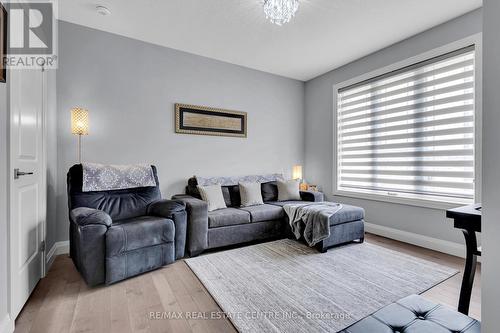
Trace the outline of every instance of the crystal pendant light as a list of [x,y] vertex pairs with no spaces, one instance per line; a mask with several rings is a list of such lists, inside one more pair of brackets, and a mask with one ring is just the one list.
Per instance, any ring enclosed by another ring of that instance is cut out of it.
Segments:
[[299,0],[264,0],[264,12],[266,16],[271,22],[280,26],[290,21],[294,16],[299,6]]

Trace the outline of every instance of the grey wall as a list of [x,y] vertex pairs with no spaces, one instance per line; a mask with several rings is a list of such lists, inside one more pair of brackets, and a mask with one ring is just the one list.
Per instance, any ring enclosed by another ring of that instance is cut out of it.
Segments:
[[[291,173],[292,164],[303,163],[304,139],[303,131],[304,83],[297,81],[177,51],[64,22],[59,23],[59,68],[57,72],[58,135],[57,210],[57,241],[66,240],[68,231],[65,185],[65,175],[69,167],[76,162],[77,138],[70,134],[70,107],[81,106],[90,109],[90,136],[83,138],[84,160],[103,163],[152,163],[158,166],[162,193],[166,197],[183,191],[187,178],[193,175],[230,175],[280,172]],[[218,107],[248,112],[248,139],[174,134],[173,109],[176,102]]]
[[484,33],[483,37],[484,57],[483,65],[485,69],[483,79],[483,185],[482,189],[483,205],[483,231],[482,298],[482,333],[498,333],[498,315],[500,311],[500,261],[498,257],[500,250],[500,219],[500,176],[498,171],[500,164],[500,155],[499,151],[500,135],[499,127],[500,123],[500,96],[499,92],[500,82],[500,24],[498,15],[500,11],[500,2],[496,0],[484,0]]
[[[332,199],[333,151],[333,85],[377,69],[390,65],[482,31],[482,13],[479,9],[370,55],[307,82],[305,88],[305,177],[308,182],[321,185],[325,193]],[[371,223],[454,242],[462,242],[462,237],[460,233],[452,228],[451,223],[444,218],[444,211],[440,210],[366,200],[336,197],[335,200],[361,206],[366,209],[367,219]]]

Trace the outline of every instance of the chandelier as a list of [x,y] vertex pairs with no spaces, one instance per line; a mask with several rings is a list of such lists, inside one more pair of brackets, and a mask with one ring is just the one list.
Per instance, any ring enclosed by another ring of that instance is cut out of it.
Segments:
[[299,0],[264,0],[264,12],[266,16],[271,22],[280,26],[290,21],[294,16],[299,6]]

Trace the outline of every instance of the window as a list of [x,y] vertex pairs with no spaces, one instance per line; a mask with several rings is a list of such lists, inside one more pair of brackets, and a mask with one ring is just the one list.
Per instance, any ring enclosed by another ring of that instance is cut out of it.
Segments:
[[471,203],[474,198],[475,96],[475,65],[475,46],[470,46],[341,88],[337,92],[337,191],[343,191],[450,202]]

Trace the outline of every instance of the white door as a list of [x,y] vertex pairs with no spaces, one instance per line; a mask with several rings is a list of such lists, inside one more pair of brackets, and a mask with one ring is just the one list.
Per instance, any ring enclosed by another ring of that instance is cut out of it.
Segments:
[[40,70],[26,70],[11,70],[9,74],[10,102],[10,216],[11,297],[11,315],[16,318],[36,285],[42,276],[44,269],[44,233],[46,210],[45,168],[44,145],[44,73]]

